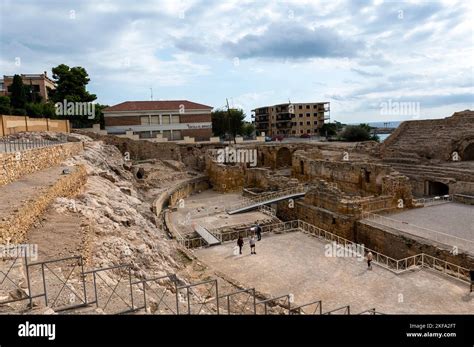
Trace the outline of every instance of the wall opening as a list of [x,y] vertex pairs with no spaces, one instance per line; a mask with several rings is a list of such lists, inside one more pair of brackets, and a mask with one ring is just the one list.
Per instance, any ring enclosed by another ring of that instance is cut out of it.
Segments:
[[427,181],[427,195],[432,196],[440,196],[449,194],[449,186],[443,183],[434,181]]
[[474,142],[472,143],[470,143],[464,150],[461,156],[462,160],[465,161],[473,161],[474,159]]
[[304,161],[301,160],[300,163],[300,174],[303,175],[304,175]]
[[137,179],[143,179],[145,175],[145,172],[143,168],[139,168],[137,172],[136,171],[136,175]]
[[288,148],[284,147],[278,150],[276,156],[276,168],[288,167],[292,165],[291,152]]

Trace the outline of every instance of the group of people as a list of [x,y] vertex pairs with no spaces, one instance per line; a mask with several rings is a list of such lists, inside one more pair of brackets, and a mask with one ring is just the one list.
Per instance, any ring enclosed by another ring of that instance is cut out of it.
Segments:
[[[261,235],[262,229],[258,223],[257,224],[249,230],[252,232],[254,232],[257,237],[257,240],[255,240],[255,236],[253,235],[250,237],[249,242],[251,253],[252,254],[256,254],[256,241],[260,241],[261,239]],[[244,240],[242,236],[240,234],[239,237],[237,241],[237,245],[239,248],[239,254],[241,255],[244,244]],[[372,271],[372,266],[373,256],[372,252],[369,251],[367,255],[367,259],[368,269]]]
[[[257,237],[257,240],[255,240],[255,236],[253,235],[250,237],[249,242],[251,253],[252,254],[256,254],[256,241],[260,241],[261,239],[261,235],[262,229],[258,223],[253,227],[251,228],[251,232],[254,232]],[[237,245],[239,248],[239,254],[242,254],[242,250],[244,245],[244,241],[242,236],[240,235],[237,241]]]

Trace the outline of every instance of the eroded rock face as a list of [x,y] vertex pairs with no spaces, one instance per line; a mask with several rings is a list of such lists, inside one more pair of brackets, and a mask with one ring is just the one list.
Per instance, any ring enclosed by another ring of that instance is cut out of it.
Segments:
[[[102,267],[128,263],[132,264],[132,271],[135,276],[142,277],[148,274],[161,275],[174,272],[182,266],[176,260],[176,245],[168,240],[164,232],[158,228],[151,212],[149,202],[143,200],[137,188],[147,183],[135,177],[132,170],[126,169],[128,164],[116,147],[107,145],[101,142],[88,142],[82,155],[69,160],[67,164],[84,164],[88,174],[88,179],[83,193],[72,199],[60,198],[56,200],[54,207],[57,211],[72,210],[86,217],[92,227],[93,232],[89,246],[91,259],[87,259],[93,266]],[[148,165],[147,172],[153,176],[155,171],[159,171],[162,175],[162,179],[166,178],[165,172],[176,173],[172,169],[158,162]],[[156,187],[152,182],[151,186]]]

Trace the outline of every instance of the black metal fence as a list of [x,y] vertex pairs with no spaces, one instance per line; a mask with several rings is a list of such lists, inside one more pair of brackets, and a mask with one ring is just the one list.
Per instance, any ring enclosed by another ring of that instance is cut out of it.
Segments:
[[[142,311],[153,314],[198,314],[309,314],[313,315],[350,314],[350,307],[345,306],[322,314],[322,301],[315,301],[303,305],[292,307],[293,296],[289,294],[257,302],[255,288],[243,289],[219,296],[219,288],[217,278],[197,283],[184,284],[173,274],[147,279],[133,279],[131,264],[126,264],[84,271],[84,261],[81,255],[45,261],[29,262],[28,253],[8,257],[0,257],[0,292],[9,293],[7,298],[0,299],[0,307],[5,306],[14,307],[16,312],[26,311],[34,306],[34,300],[38,299],[43,300],[45,305],[59,311],[95,306],[105,314],[124,314]],[[359,314],[379,314],[374,308]],[[24,271],[24,277],[18,278],[18,273]],[[22,267],[21,271],[15,271],[17,267]]]
[[24,138],[20,138],[0,137],[0,152],[6,153],[10,153],[19,152],[31,149],[52,146],[65,143],[68,141],[66,135],[59,135],[56,139],[34,138],[30,139]]

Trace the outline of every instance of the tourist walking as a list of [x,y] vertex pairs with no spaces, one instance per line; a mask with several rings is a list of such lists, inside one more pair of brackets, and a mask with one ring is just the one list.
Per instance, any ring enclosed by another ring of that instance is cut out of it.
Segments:
[[257,237],[257,241],[260,241],[261,239],[261,235],[262,229],[258,223],[257,223],[255,228]]
[[372,266],[371,263],[373,259],[373,255],[369,250],[369,253],[367,255],[367,259],[368,269],[371,270],[372,270]]
[[242,250],[244,243],[244,241],[241,235],[240,235],[237,241],[237,244],[239,248],[239,254],[242,254]]
[[254,236],[251,236],[249,243],[250,244],[251,254],[256,254],[255,248],[256,242]]

